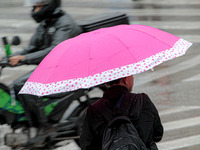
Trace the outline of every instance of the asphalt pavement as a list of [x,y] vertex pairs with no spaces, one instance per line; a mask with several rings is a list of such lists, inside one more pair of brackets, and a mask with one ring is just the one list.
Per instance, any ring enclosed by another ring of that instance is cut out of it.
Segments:
[[[63,0],[63,9],[69,13],[77,22],[102,13],[119,12],[123,12],[128,15],[131,24],[142,24],[152,26],[168,32],[180,37],[193,43],[192,47],[188,50],[184,56],[166,62],[154,68],[154,71],[148,71],[141,74],[135,75],[135,84],[133,92],[142,92],[147,93],[156,106],[158,108],[165,131],[163,140],[157,144],[160,150],[200,150],[200,66],[200,0],[180,0],[176,1],[172,0],[136,0],[138,1],[127,0]],[[17,51],[26,46],[37,24],[31,19],[29,15],[31,8],[27,7],[23,7],[23,0],[0,0],[0,37],[7,36],[11,39],[12,36],[19,35],[23,43],[19,46],[13,46],[11,50]],[[0,82],[10,85],[13,81],[25,73],[37,67],[33,65],[27,66],[25,65],[13,68],[4,68],[0,77]],[[79,150],[78,146],[72,141],[68,141],[62,149]],[[4,52],[3,47],[0,47],[1,49],[0,55],[3,56]]]

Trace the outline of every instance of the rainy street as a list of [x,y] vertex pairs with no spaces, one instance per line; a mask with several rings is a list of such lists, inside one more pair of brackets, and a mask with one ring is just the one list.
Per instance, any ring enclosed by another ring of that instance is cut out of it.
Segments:
[[[172,0],[103,0],[62,0],[63,2],[62,8],[72,16],[77,22],[103,13],[120,12],[126,13],[129,18],[131,24],[140,24],[152,26],[168,32],[188,41],[193,43],[184,56],[168,61],[156,67],[152,70],[134,76],[135,78],[133,92],[138,93],[147,93],[158,109],[165,131],[162,141],[158,143],[159,150],[200,150],[200,0],[180,0],[176,1]],[[18,46],[12,46],[12,51],[18,51],[27,45],[31,36],[32,35],[37,24],[31,19],[29,15],[31,8],[23,6],[23,0],[0,0],[0,37],[6,36],[11,38],[16,35],[20,36],[22,43]],[[9,85],[17,78],[36,67],[35,65],[25,65],[21,66],[4,68],[0,76],[0,82]],[[79,150],[79,147],[72,141],[67,141],[65,146],[58,148],[59,150],[64,149]],[[0,44],[0,57],[5,55],[1,41]],[[5,146],[0,141],[0,150],[4,150]],[[0,133],[0,140],[3,140],[3,138]],[[0,126],[0,131],[4,128]],[[99,95],[100,93],[95,93]]]

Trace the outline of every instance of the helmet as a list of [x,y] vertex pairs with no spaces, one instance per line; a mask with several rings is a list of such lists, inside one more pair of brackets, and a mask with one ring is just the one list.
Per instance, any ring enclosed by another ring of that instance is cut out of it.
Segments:
[[[35,21],[39,23],[40,22],[43,20],[50,18],[53,16],[53,12],[54,12],[56,8],[60,7],[61,1],[62,0],[26,0],[25,2],[25,6],[32,6],[33,8],[32,13],[31,11],[31,15]],[[38,12],[34,12],[34,10],[36,6],[43,6]]]

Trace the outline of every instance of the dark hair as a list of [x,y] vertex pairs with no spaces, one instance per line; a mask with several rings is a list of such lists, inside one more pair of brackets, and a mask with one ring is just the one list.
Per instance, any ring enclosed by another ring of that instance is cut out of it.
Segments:
[[107,84],[105,85],[112,86],[113,84],[117,84],[120,83],[120,82],[122,78],[118,79],[105,83]]

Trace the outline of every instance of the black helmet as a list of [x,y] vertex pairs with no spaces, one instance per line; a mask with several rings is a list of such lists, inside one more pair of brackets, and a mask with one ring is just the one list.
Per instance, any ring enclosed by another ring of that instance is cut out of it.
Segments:
[[[53,12],[54,12],[56,8],[60,7],[61,1],[62,0],[26,0],[25,5],[28,6],[32,6],[33,8],[31,15],[35,21],[39,23],[40,22],[43,20],[50,18],[53,16]],[[34,12],[34,10],[36,6],[43,6],[40,11],[36,12]]]

